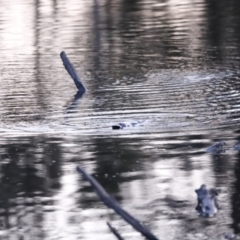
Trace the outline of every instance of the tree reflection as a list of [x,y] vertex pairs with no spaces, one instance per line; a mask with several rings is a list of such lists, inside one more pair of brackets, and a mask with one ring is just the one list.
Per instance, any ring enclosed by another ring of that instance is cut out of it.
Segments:
[[44,197],[51,197],[53,194],[51,189],[60,189],[59,178],[61,155],[59,145],[54,143],[49,143],[48,140],[40,137],[21,137],[8,141],[4,144],[1,144],[1,157],[4,162],[1,166],[0,197],[0,209],[2,210],[0,216],[2,222],[1,223],[5,229],[11,229],[18,228],[11,233],[21,238],[21,229],[31,232],[35,239],[43,239],[44,235],[42,228],[44,211],[42,211],[42,206],[52,205],[51,200],[45,200]]
[[[140,162],[144,155],[143,151],[136,151],[136,148],[133,146],[129,146],[132,140],[116,138],[111,138],[105,139],[101,138],[99,139],[95,139],[94,144],[93,143],[95,149],[94,152],[96,156],[94,172],[93,174],[94,176],[110,195],[114,196],[120,202],[122,198],[120,185],[125,182],[133,181],[137,179],[141,179],[145,178],[145,174],[141,175],[138,174],[133,176],[127,177],[128,173],[141,171],[144,167],[144,162]],[[79,200],[81,202],[81,206],[88,207],[92,200],[82,194]],[[81,192],[93,192],[93,189],[87,185]]]
[[236,179],[234,183],[232,191],[233,193],[231,198],[232,206],[232,215],[233,221],[232,226],[236,235],[240,233],[240,153],[239,151],[236,158],[235,173],[235,177]]

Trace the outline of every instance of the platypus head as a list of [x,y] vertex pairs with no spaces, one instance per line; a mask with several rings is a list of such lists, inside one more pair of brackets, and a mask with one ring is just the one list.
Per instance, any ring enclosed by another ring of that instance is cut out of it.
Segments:
[[220,191],[214,188],[208,190],[205,184],[203,184],[199,189],[195,190],[195,191],[197,195],[198,204],[196,208],[200,215],[204,217],[212,217],[217,213],[219,208],[217,200],[217,195],[218,195]]

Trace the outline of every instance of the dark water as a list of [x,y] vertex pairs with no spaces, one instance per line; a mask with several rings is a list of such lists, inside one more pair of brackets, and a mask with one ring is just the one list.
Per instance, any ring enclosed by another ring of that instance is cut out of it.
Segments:
[[[240,117],[240,5],[238,0],[180,1],[175,0],[163,1],[131,0],[75,1],[26,0],[12,1],[1,0],[0,5],[0,80],[1,84],[0,91],[0,239],[13,240],[42,239],[46,240],[105,239],[114,239],[105,222],[110,221],[126,239],[143,239],[140,235],[100,202],[92,188],[75,172],[76,164],[80,165],[96,177],[106,190],[118,200],[122,206],[145,224],[161,239],[221,239],[224,233],[240,233],[240,154],[236,151],[228,151],[222,155],[206,154],[205,149],[216,141],[225,140],[228,146],[233,146],[240,138],[239,122]],[[223,190],[219,198],[221,210],[215,218],[207,219],[199,218],[195,210],[196,202],[195,190],[203,183]],[[88,90],[72,113],[66,113],[76,93],[75,86],[63,67],[59,55],[62,50],[66,52],[78,71]],[[110,128],[115,122],[145,120],[145,125],[116,132]]]

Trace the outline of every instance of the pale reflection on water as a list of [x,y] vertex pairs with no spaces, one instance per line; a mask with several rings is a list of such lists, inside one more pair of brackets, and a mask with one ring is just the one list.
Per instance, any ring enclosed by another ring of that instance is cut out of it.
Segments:
[[[106,190],[118,200],[123,207],[149,227],[153,233],[161,239],[220,239],[224,232],[240,233],[239,188],[239,152],[229,151],[222,155],[209,155],[204,150],[216,141],[225,140],[229,147],[235,145],[239,138],[239,70],[240,48],[239,39],[240,9],[238,1],[225,2],[221,1],[143,1],[96,1],[30,1],[0,1],[0,46],[1,50],[0,67],[0,147],[0,239],[59,239],[114,239],[105,222],[110,221],[126,239],[138,239],[143,238],[115,214],[100,202],[92,188],[74,171],[78,163],[96,177]],[[200,219],[195,211],[196,195],[193,191],[205,182],[209,187],[218,187],[223,191],[219,198],[222,209],[216,217],[211,219]],[[76,94],[75,86],[63,67],[59,54],[63,49],[74,64],[88,90],[72,113],[66,113]],[[113,124],[133,120],[145,120],[144,126],[115,131],[110,128]]]

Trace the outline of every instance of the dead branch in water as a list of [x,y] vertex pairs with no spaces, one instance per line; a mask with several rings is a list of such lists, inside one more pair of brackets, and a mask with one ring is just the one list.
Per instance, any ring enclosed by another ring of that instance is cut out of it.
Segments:
[[107,224],[112,233],[118,238],[116,239],[123,240],[124,240],[115,228],[111,226],[111,225],[108,221]]
[[80,77],[78,75],[76,70],[64,51],[63,50],[60,54],[60,56],[62,60],[64,66],[68,73],[71,77],[73,80],[75,84],[78,89],[79,92],[82,93],[82,94],[86,92],[86,89],[81,81]]
[[119,206],[119,205],[116,201],[116,200],[111,197],[98,182],[94,177],[85,172],[85,170],[79,166],[76,167],[77,171],[81,174],[82,174],[84,178],[90,182],[92,186],[95,190],[100,199],[104,204],[110,208],[111,208],[118,214],[127,222],[134,227],[134,228],[148,239],[151,240],[158,240],[158,238],[154,236],[151,232],[136,219]]

